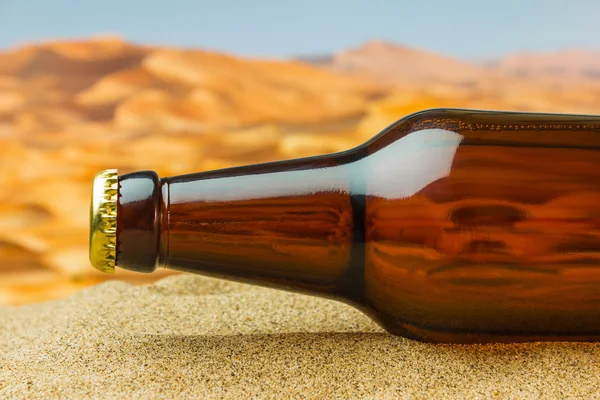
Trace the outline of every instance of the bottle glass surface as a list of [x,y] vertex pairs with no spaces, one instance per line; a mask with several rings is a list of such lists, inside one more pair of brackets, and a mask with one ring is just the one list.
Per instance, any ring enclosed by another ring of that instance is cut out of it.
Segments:
[[[459,110],[428,110],[402,119],[363,145],[343,153],[221,170],[160,179],[152,192],[156,223],[147,227],[157,230],[156,259],[157,266],[316,294],[344,301],[362,310],[392,333],[427,341],[460,343],[539,340],[595,340],[600,339],[600,117]],[[122,193],[117,228],[117,266],[123,249],[150,246],[130,235],[135,213],[122,213],[134,194]],[[124,188],[129,177],[120,177]]]

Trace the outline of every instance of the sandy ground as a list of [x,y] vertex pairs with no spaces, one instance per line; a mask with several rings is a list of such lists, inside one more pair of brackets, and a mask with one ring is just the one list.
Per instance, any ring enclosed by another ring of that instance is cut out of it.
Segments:
[[426,344],[388,335],[360,313],[340,303],[272,290],[190,276],[169,277],[150,286],[135,286],[120,282],[109,282],[80,292],[63,300],[17,307],[0,307],[0,398],[343,398],[433,398],[437,399],[494,398],[600,398],[600,343],[537,343],[513,345],[438,345]]

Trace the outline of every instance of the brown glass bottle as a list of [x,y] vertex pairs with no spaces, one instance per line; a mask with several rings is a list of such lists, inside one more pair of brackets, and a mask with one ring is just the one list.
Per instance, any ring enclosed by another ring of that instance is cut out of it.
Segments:
[[160,179],[151,171],[120,176],[117,221],[117,266],[145,272],[161,267],[310,293],[344,301],[364,311],[391,333],[425,341],[458,343],[542,340],[600,340],[600,117],[459,110],[427,110],[402,119],[362,146],[342,153]]

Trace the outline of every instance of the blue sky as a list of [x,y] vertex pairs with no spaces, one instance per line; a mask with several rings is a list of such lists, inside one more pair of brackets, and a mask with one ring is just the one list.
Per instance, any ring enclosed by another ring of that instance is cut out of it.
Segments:
[[541,51],[568,48],[600,49],[600,0],[479,0],[410,0],[257,0],[253,1],[151,0],[0,0],[0,48],[14,47],[24,43],[46,39],[86,37],[99,34],[116,33],[129,40],[143,43],[208,48],[245,55],[275,57],[322,54],[341,50],[371,39],[389,40],[461,58],[478,60],[497,57],[514,51]]

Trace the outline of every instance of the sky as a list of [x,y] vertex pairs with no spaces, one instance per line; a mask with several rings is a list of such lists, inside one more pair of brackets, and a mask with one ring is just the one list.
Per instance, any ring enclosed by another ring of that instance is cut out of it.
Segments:
[[469,60],[493,59],[509,53],[527,51],[549,51],[571,48],[600,50],[600,0],[455,0],[451,1],[441,0],[224,0],[219,1],[183,0],[0,0],[0,50],[40,40],[78,38],[107,34],[117,34],[132,42],[211,49],[248,56],[279,57],[323,55],[353,47],[368,40],[386,40]]

